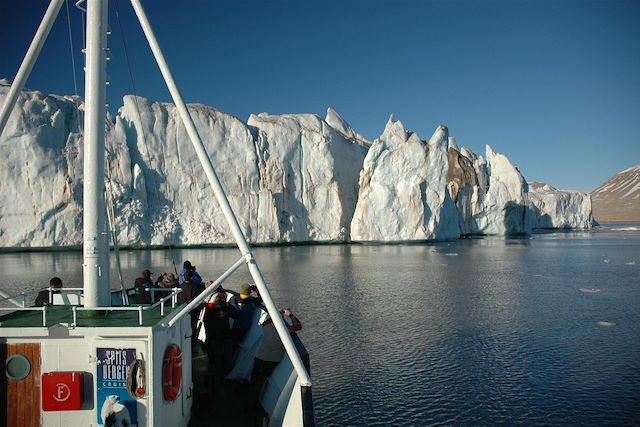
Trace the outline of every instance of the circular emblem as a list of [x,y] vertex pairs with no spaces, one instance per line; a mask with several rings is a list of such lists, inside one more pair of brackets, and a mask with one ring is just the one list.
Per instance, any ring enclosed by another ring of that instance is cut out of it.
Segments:
[[53,395],[53,399],[59,402],[63,402],[67,400],[70,396],[71,395],[71,391],[68,385],[63,383],[58,383],[57,385],[56,383],[56,388]]

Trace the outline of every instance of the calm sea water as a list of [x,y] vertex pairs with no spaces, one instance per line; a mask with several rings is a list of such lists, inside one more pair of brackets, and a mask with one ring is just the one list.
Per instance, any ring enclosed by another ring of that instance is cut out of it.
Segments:
[[[640,425],[640,232],[609,231],[605,232],[540,234],[524,239],[477,239],[425,245],[353,245],[258,248],[254,251],[278,305],[292,307],[304,324],[301,336],[311,355],[317,424],[323,426],[528,425]],[[10,292],[40,288],[55,273],[70,287],[81,283],[81,253],[72,252],[0,254],[0,269],[3,275],[0,288]],[[206,278],[214,278],[240,257],[236,249],[196,249],[188,250],[124,251],[121,256],[125,283],[130,286],[140,270],[149,267],[156,273],[173,269],[172,256],[179,263],[188,258]],[[228,286],[234,289],[249,277],[245,272],[233,275]]]

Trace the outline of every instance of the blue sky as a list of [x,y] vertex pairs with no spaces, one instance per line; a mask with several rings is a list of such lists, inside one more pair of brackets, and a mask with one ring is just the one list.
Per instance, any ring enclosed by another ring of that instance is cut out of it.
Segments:
[[[203,103],[246,120],[251,113],[315,113],[324,117],[327,107],[333,107],[359,132],[371,140],[379,136],[391,114],[427,140],[439,124],[446,124],[459,143],[484,156],[485,144],[508,156],[529,181],[544,181],[560,188],[590,191],[621,170],[640,163],[640,0],[522,0],[426,1],[282,0],[168,1],[143,1],[166,57],[186,101]],[[111,111],[117,110],[123,95],[132,92],[115,11],[119,10],[138,94],[154,100],[169,101],[169,96],[127,0],[110,0],[112,35],[109,40],[114,59],[109,63]],[[12,80],[48,3],[43,0],[7,1],[0,16],[0,76]],[[64,6],[26,87],[48,93],[69,94],[74,93],[66,14]],[[70,2],[70,10],[80,94],[84,91],[81,70],[81,14]]]

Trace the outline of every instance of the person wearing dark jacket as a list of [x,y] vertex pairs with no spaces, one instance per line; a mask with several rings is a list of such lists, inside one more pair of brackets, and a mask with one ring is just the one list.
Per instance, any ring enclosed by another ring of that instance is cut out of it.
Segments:
[[150,270],[146,269],[141,272],[141,276],[137,278],[134,283],[135,291],[135,304],[150,304],[152,301],[152,296],[149,290],[153,288],[154,284],[152,278],[153,273]]
[[[181,291],[178,295],[178,304],[188,304],[199,295],[202,291],[199,286],[194,285],[192,273],[191,271],[187,271],[184,276],[184,280],[180,286]],[[190,311],[191,323],[193,340],[191,344],[195,343],[195,336],[197,336],[197,325],[198,315],[201,306],[198,306]]]
[[215,381],[219,383],[224,378],[231,368],[232,358],[231,331],[229,319],[237,317],[235,310],[227,302],[226,295],[223,291],[216,294],[212,301],[206,304],[204,318],[204,325],[206,332],[206,342],[210,365],[214,374]]
[[58,277],[53,277],[50,281],[49,288],[46,290],[39,291],[34,303],[35,306],[42,306],[51,304],[50,298],[50,294],[56,293],[60,293],[60,289],[62,288],[62,280]]
[[238,296],[235,296],[233,302],[237,316],[233,323],[232,334],[232,345],[234,354],[239,350],[240,345],[251,326],[254,310],[259,301],[257,298],[251,296],[251,286],[247,283],[245,283],[240,286],[240,292]]

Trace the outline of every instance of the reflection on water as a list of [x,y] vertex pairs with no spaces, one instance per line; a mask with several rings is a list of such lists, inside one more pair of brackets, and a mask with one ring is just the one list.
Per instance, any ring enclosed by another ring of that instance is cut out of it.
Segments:
[[[278,305],[292,307],[305,325],[300,335],[311,353],[317,425],[366,426],[453,424],[466,425],[520,424],[525,425],[635,425],[640,418],[640,234],[590,233],[548,233],[524,239],[474,239],[427,245],[353,245],[258,248],[254,251]],[[56,273],[70,286],[81,282],[80,252],[0,254],[0,267],[4,273],[3,290],[35,289]],[[131,251],[122,253],[124,281],[130,286],[140,270],[149,267],[156,273],[173,270],[172,255],[179,267],[188,258],[207,279],[216,277],[240,257],[237,249],[193,249],[168,251]],[[241,281],[249,280],[247,272],[235,273],[228,286],[235,289]],[[117,287],[117,275],[112,271],[112,287]]]

